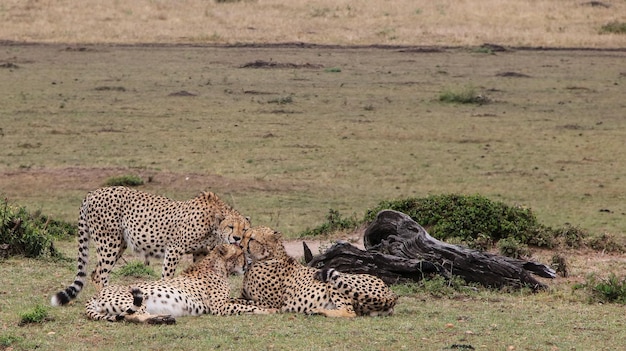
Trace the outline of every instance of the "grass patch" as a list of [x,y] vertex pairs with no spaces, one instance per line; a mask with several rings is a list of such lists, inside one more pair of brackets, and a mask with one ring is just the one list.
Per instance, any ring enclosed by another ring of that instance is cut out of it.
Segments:
[[465,86],[464,88],[456,89],[447,89],[443,91],[439,94],[438,101],[446,103],[471,104],[484,104],[489,102],[489,99],[483,95],[478,93],[476,89],[472,86]]
[[143,179],[136,175],[123,175],[121,176],[116,176],[108,178],[105,183],[105,186],[128,186],[130,187],[143,185],[144,183]]
[[602,34],[626,34],[626,22],[621,22],[615,21],[606,24],[601,27],[600,32]]
[[0,335],[0,348],[6,349],[13,344],[19,342],[24,339],[20,337],[15,336],[11,335]]
[[481,288],[476,285],[469,285],[461,278],[455,276],[449,279],[440,276],[436,276],[431,278],[422,280],[418,282],[390,286],[393,291],[400,296],[408,296],[426,294],[432,297],[439,298],[459,298],[475,296],[476,294]]
[[42,305],[38,304],[32,309],[25,312],[19,314],[20,319],[19,326],[23,326],[28,324],[41,323],[52,320],[54,319],[49,318],[48,313],[49,313],[48,308]]
[[340,73],[342,71],[341,68],[337,67],[330,67],[325,69],[325,72],[334,73]]
[[144,265],[142,262],[134,261],[123,266],[119,269],[112,272],[112,275],[116,277],[122,277],[145,278],[158,278],[159,276],[151,267]]

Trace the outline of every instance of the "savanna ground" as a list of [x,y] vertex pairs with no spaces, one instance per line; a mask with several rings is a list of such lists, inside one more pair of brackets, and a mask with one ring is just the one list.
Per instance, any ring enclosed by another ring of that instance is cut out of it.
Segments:
[[[221,3],[198,1],[83,2],[79,7],[70,1],[6,1],[0,9],[0,79],[0,192],[12,202],[72,222],[85,192],[103,185],[109,176],[135,174],[147,181],[140,189],[184,200],[206,189],[216,192],[259,224],[272,226],[291,238],[323,221],[330,208],[358,217],[382,200],[442,193],[480,194],[496,200],[532,208],[542,223],[556,227],[566,223],[623,239],[626,226],[625,93],[626,75],[626,35],[598,33],[601,26],[612,21],[624,21],[624,1],[601,2],[608,7],[573,1],[473,1],[459,2],[369,1],[260,1]],[[0,349],[237,349],[438,350],[471,346],[481,350],[614,350],[623,347],[624,305],[587,303],[584,293],[571,289],[591,273],[624,276],[626,265],[623,255],[581,250],[562,252],[569,260],[571,276],[547,282],[551,290],[537,294],[480,291],[474,294],[453,293],[437,298],[421,289],[402,289],[396,315],[390,318],[359,318],[349,321],[295,315],[181,318],[176,326],[156,327],[90,322],[83,316],[83,302],[94,292],[91,283],[72,306],[50,310],[53,321],[18,328],[19,313],[48,302],[50,295],[72,282],[76,263],[13,258],[0,262]],[[486,98],[484,104],[448,104],[438,101],[442,92],[474,90]],[[76,249],[74,241],[58,241],[58,249],[73,259]],[[533,259],[548,263],[553,252],[536,250]],[[482,43],[499,44],[512,49],[501,51]]]

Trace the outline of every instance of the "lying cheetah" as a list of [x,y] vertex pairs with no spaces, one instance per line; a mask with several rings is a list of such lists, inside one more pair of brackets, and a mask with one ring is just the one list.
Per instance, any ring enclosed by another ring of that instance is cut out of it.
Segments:
[[242,287],[242,299],[287,312],[318,314],[335,317],[353,317],[357,315],[391,315],[398,298],[379,278],[368,275],[355,275],[345,274],[334,271],[319,271],[314,268],[304,266],[288,255],[282,243],[281,234],[266,227],[253,227],[245,233],[241,242],[250,265],[244,276]]
[[237,241],[250,226],[249,220],[221,200],[214,193],[204,192],[192,200],[184,201],[174,201],[167,198],[123,187],[107,187],[90,192],[82,202],[78,224],[79,233],[78,242],[78,272],[74,281],[70,286],[51,297],[52,306],[64,305],[74,299],[84,286],[89,256],[89,244],[92,239],[96,246],[97,263],[91,277],[98,290],[108,285],[108,275],[114,265],[128,246],[145,257],[151,256],[164,259],[162,278],[166,279],[172,277],[183,254],[194,253],[194,263],[207,254],[207,247],[212,248],[219,244]]
[[123,320],[138,323],[161,324],[170,324],[175,323],[175,318],[182,316],[196,316],[204,314],[221,315],[250,314],[268,314],[276,311],[257,307],[250,304],[244,305],[230,302],[230,289],[227,278],[229,273],[235,273],[242,274],[245,263],[243,252],[237,245],[229,244],[222,244],[213,249],[210,254],[201,261],[186,269],[181,275],[171,279],[139,283],[131,286],[122,286],[110,285],[104,288],[86,304],[86,313],[89,318],[95,320],[119,321]]

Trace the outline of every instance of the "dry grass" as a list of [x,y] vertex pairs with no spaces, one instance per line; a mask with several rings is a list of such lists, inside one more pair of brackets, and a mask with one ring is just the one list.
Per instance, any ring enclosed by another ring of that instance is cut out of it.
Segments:
[[302,42],[322,44],[362,45],[377,44],[402,45],[453,45],[457,46],[480,45],[486,42],[512,46],[529,46],[615,48],[626,46],[626,36],[617,34],[600,34],[601,27],[607,23],[624,20],[626,5],[623,1],[604,1],[609,7],[591,6],[590,2],[549,0],[502,1],[498,0],[443,1],[327,0],[308,1],[302,0],[272,0],[219,3],[211,0],[194,0],[162,1],[158,0],[114,1],[84,0],[78,5],[70,0],[7,0],[0,5],[0,39],[19,41],[81,43],[138,43],[142,42],[224,44],[282,42]]

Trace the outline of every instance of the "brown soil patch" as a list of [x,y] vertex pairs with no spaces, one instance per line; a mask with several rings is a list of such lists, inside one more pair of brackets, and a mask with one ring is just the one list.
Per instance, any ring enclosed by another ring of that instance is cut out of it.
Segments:
[[13,171],[0,172],[0,187],[10,198],[12,193],[25,194],[19,189],[30,189],[37,188],[41,189],[52,188],[59,190],[90,191],[104,185],[105,181],[111,177],[133,174],[138,176],[144,180],[147,192],[152,188],[165,188],[171,191],[186,191],[190,189],[221,189],[221,192],[237,192],[253,190],[274,191],[285,191],[296,190],[300,188],[292,184],[281,184],[257,179],[253,180],[236,180],[216,175],[192,173],[181,173],[165,172],[141,169],[115,168],[94,168],[68,167],[67,168],[43,169],[24,169]]

